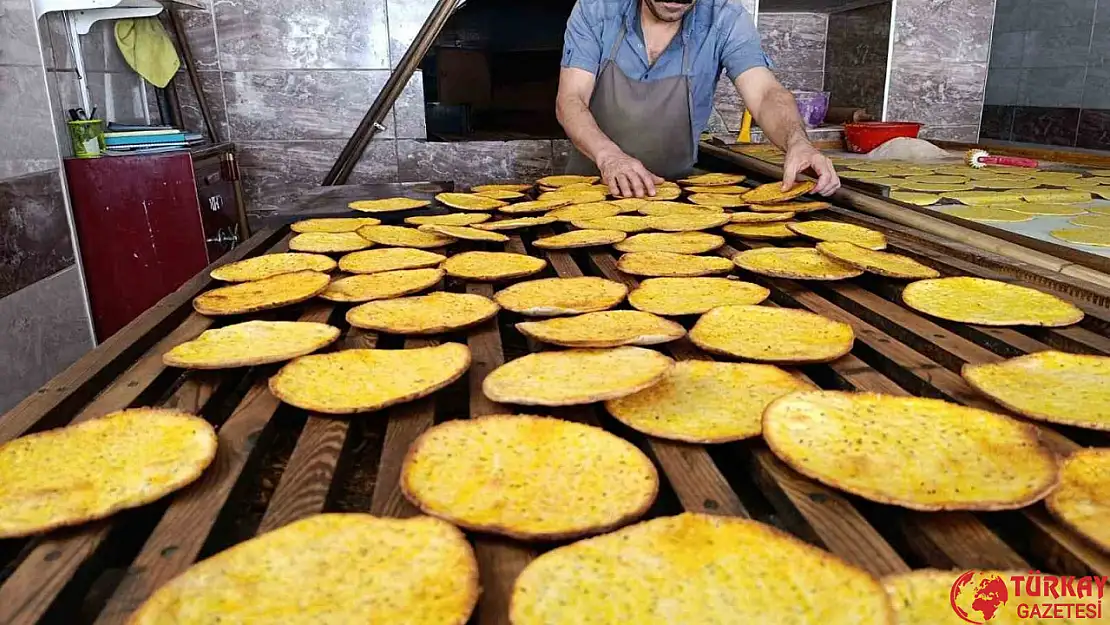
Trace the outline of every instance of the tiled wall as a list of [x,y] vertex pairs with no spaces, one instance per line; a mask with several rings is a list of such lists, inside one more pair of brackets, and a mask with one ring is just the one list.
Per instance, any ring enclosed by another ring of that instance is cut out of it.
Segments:
[[886,80],[892,3],[885,2],[865,7],[833,13],[829,18],[825,65],[825,90],[830,92],[830,106],[865,108],[876,120],[882,117]]
[[986,138],[1110,150],[1110,0],[998,0],[994,39],[992,43],[982,134]]

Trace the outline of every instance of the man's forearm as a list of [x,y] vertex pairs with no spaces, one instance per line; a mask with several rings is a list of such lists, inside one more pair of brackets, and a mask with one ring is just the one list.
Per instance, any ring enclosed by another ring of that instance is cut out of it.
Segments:
[[601,130],[589,109],[587,103],[576,97],[558,98],[557,105],[557,117],[571,141],[579,151],[596,163],[602,155],[622,152],[619,146],[614,142]]
[[802,120],[797,108],[797,104],[792,94],[780,85],[770,89],[759,105],[759,111],[753,111],[753,115],[758,121],[760,127],[771,142],[783,150],[787,150],[799,141],[808,142],[808,137]]

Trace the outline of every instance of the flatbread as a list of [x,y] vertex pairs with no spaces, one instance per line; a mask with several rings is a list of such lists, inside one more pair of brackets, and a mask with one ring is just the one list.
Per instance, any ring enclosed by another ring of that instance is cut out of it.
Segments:
[[597,183],[601,180],[600,176],[562,175],[555,175],[542,178],[537,181],[537,184],[555,188],[568,186],[574,184],[588,184],[592,185]]
[[358,234],[370,241],[384,246],[423,249],[433,249],[443,247],[456,242],[454,238],[434,233],[422,232],[414,228],[409,228],[401,226],[382,225],[364,227],[359,230]]
[[332,282],[320,296],[323,299],[335,302],[354,303],[396,298],[420,292],[433,287],[441,282],[445,274],[444,270],[437,268],[401,270],[362,275],[356,275],[338,279]]
[[689,202],[698,205],[722,208],[732,208],[745,206],[751,202],[745,199],[748,195],[723,194],[705,193],[693,194],[687,198]]
[[1010,190],[1033,189],[1041,185],[1041,183],[1035,180],[1005,179],[994,178],[990,179],[979,178],[971,180],[968,184],[977,189],[989,189]]
[[886,237],[882,233],[866,228],[852,224],[828,221],[807,221],[805,222],[793,222],[785,224],[790,230],[805,237],[819,241],[834,241],[849,242],[873,250],[881,250],[886,248],[887,244]]
[[246,282],[260,280],[284,274],[302,271],[329,272],[336,268],[336,261],[326,256],[319,254],[295,253],[278,253],[254,257],[220,266],[213,270],[210,275],[212,279],[228,282]]
[[986,222],[1004,222],[1011,223],[1031,221],[1035,216],[1018,212],[997,206],[981,205],[944,208],[943,213],[949,215],[975,221]]
[[730,224],[721,229],[724,233],[746,239],[759,240],[776,240],[796,238],[797,234],[788,227],[789,222],[770,222],[772,223],[738,224]]
[[1079,308],[1055,296],[1029,288],[997,281],[970,277],[952,277],[913,282],[903,292],[903,300],[907,306],[930,315],[951,321],[992,326],[1006,326],[1023,325],[1057,327],[1072,325],[1083,319],[1083,313]]
[[832,259],[820,253],[814,248],[766,248],[743,251],[732,258],[738,267],[757,274],[773,277],[809,280],[840,280],[858,277],[865,272],[857,268]]
[[628,287],[620,283],[596,277],[576,277],[572,278],[551,278],[522,282],[508,287],[496,293],[494,299],[502,308],[519,314],[535,317],[551,317],[565,315],[575,315],[611,309],[623,302],[628,293]]
[[589,220],[579,220],[571,222],[574,227],[589,230],[614,230],[629,233],[637,233],[652,229],[653,225],[653,218],[649,217],[633,215],[617,215],[615,216]]
[[960,191],[969,191],[974,188],[971,183],[963,184],[915,183],[906,181],[902,183],[892,190],[897,191],[907,191],[931,193],[948,193]]
[[77,424],[20,437],[0,446],[0,538],[22,537],[105,518],[121,510],[135,508],[157,500],[195,481],[216,456],[217,438],[214,428],[203,419],[186,413],[167,409],[140,408],[112,413]]
[[622,199],[611,200],[609,203],[627,210],[627,212],[636,212],[645,207],[652,206],[656,203],[638,198],[620,198]]
[[568,199],[553,199],[523,202],[512,204],[498,208],[499,212],[507,214],[526,214],[543,213],[554,209],[571,205],[573,203]]
[[498,233],[466,226],[455,226],[430,224],[419,226],[420,232],[429,232],[456,239],[462,240],[503,243],[509,240],[508,236]]
[[927,206],[935,204],[940,201],[941,197],[938,194],[903,191],[890,192],[890,199],[911,204],[922,206]]
[[1110,206],[1101,205],[1097,206],[1091,206],[1086,209],[1091,213],[1103,215],[1110,215]]
[[546,216],[527,217],[523,217],[479,224],[473,226],[479,230],[496,231],[502,231],[523,229],[547,225],[557,222],[557,218]]
[[488,211],[495,210],[508,204],[508,202],[474,194],[458,193],[441,193],[435,196],[437,201],[447,206],[461,210],[472,211]]
[[693,215],[720,214],[724,214],[724,208],[717,206],[696,205],[670,201],[659,201],[661,202],[649,203],[641,206],[636,209],[641,215],[650,216]]
[[499,189],[493,189],[495,190],[477,191],[474,194],[493,199],[503,201],[511,201],[524,198],[525,197],[524,193],[514,191]]
[[703,276],[729,273],[733,267],[732,263],[725,258],[650,251],[648,252],[631,252],[623,254],[618,260],[618,268],[621,272],[631,275],[659,277],[686,277]]
[[742,196],[744,200],[750,203],[769,204],[785,202],[813,191],[816,187],[816,181],[802,181],[797,183],[788,191],[782,191],[782,182],[774,182],[761,185]]
[[837,262],[881,276],[900,279],[924,279],[940,277],[940,273],[934,269],[905,256],[867,249],[849,242],[820,242],[815,246],[819,252]]
[[166,366],[188,369],[221,369],[261,365],[282,362],[317,351],[338,340],[340,329],[323,323],[255,320],[204,331],[198,338],[178,345],[163,355],[163,362]]
[[517,323],[516,328],[524,335],[538,341],[564,347],[595,348],[617,347],[625,345],[636,345],[645,346],[665,343],[680,339],[687,334],[681,325],[650,313],[634,310],[609,310],[575,316]]
[[292,231],[298,233],[306,233],[317,232],[332,233],[355,232],[362,226],[371,225],[381,225],[381,220],[374,218],[317,218],[299,221],[289,225]]
[[607,190],[603,189],[598,189],[594,190],[570,191],[559,191],[542,193],[537,199],[541,201],[560,201],[572,205],[576,205],[596,203],[605,201],[608,196]]
[[701,277],[697,278],[653,278],[645,280],[629,296],[629,304],[635,309],[659,315],[670,316],[701,315],[716,307],[734,305],[757,305],[768,298],[771,291],[759,285],[727,278]]
[[651,349],[627,346],[605,349],[577,349],[534,353],[509,362],[496,369],[485,378],[483,385],[484,394],[493,401],[512,404],[550,406],[581,405],[626,396],[656,384],[670,373],[674,363],[671,359]]
[[672,373],[659,384],[629,396],[605,402],[606,409],[612,416],[634,429],[654,437],[693,443],[713,444],[731,442],[759,436],[762,430],[762,413],[771,402],[791,393],[816,389],[813,385],[796,376],[771,365],[748,364],[690,360],[677,363]]
[[1021,201],[1021,194],[1017,192],[972,191],[971,191],[961,191],[941,194],[944,198],[948,198],[969,206],[996,205],[1012,203]]
[[547,215],[564,222],[582,221],[609,217],[629,212],[633,209],[629,207],[623,207],[607,202],[593,202],[585,204],[580,204],[557,209]]
[[348,204],[348,207],[357,211],[371,213],[393,212],[423,208],[430,205],[431,201],[396,197],[398,198],[390,198],[371,200],[364,200],[354,201]]
[[1110,473],[1110,448],[1079,450],[1065,460],[1060,470],[1060,487],[1049,496],[1046,502],[1049,511],[1059,520],[1092,542],[1104,551],[1110,553],[1110,524],[1106,523],[1110,515],[1110,482],[1107,478]]
[[724,245],[725,241],[722,236],[700,232],[685,232],[681,233],[649,233],[632,236],[614,245],[614,249],[621,252],[667,252],[681,254],[698,254],[713,251]]
[[510,621],[515,625],[585,624],[598,625],[732,625],[741,623],[778,624],[819,623],[823,625],[893,625],[893,612],[881,585],[869,574],[825,552],[762,523],[738,518],[687,513],[643,522],[618,531],[551,550],[532,561],[517,578],[510,604]]
[[332,353],[306,356],[297,359],[284,366],[269,382],[270,391],[282,401],[302,409],[328,414],[348,414],[374,411],[427,396],[449,385],[463,375],[471,365],[470,349],[458,343],[445,343],[434,347],[389,350],[373,349],[351,349]]
[[481,281],[494,281],[514,279],[529,276],[543,271],[547,264],[545,260],[515,253],[474,251],[454,255],[441,266],[449,275],[461,279]]
[[667,232],[688,232],[708,230],[729,223],[731,216],[723,213],[698,214],[692,214],[649,217],[651,226],[656,230]]
[[365,239],[356,232],[331,233],[325,232],[311,232],[294,236],[289,242],[289,249],[297,252],[320,253],[343,253],[357,251],[372,247],[373,243]]
[[805,213],[828,209],[831,205],[826,202],[815,201],[813,202],[787,202],[776,204],[764,204],[752,203],[747,209],[754,212],[772,213],[779,212]]
[[775,455],[799,472],[828,485],[874,501],[925,511],[954,510],[1007,510],[1025,507],[1045,497],[1057,484],[1057,468],[1054,453],[1041,445],[1035,427],[1002,415],[933,399],[831,391],[792,394],[769,405],[763,416],[763,437]]
[[405,458],[400,479],[403,494],[422,511],[471,530],[505,535],[522,540],[563,540],[616,528],[645,514],[655,499],[660,481],[653,464],[636,446],[597,427],[548,417],[496,415],[470,420],[454,420],[432,428],[415,441]]
[[339,262],[339,267],[343,272],[355,274],[369,274],[409,269],[418,269],[437,266],[446,260],[446,256],[429,251],[406,248],[382,248],[353,253],[342,257]]
[[780,222],[791,220],[797,213],[791,212],[766,212],[762,213],[752,212],[736,212],[731,215],[730,219],[731,223],[742,224],[756,224]]
[[408,217],[403,221],[407,224],[418,226],[429,225],[441,225],[464,226],[480,224],[489,220],[492,216],[487,213],[452,213],[444,215],[433,215]]
[[[1094,195],[1104,199],[1110,199],[1110,186],[1100,186],[1098,187],[1090,187],[1089,192]],[[1104,206],[1101,209],[1106,210],[1109,208]]]
[[1085,190],[1081,191],[1058,189],[1034,189],[1022,192],[1021,198],[1029,203],[1054,204],[1065,204],[1086,203],[1092,201],[1091,192]]
[[695,175],[678,181],[680,185],[715,187],[734,185],[738,184],[746,180],[746,176],[738,174],[714,173],[707,173],[705,174]]
[[436,292],[421,296],[369,302],[356,307],[347,312],[346,319],[351,326],[390,334],[419,335],[439,334],[467,328],[484,322],[496,316],[500,307],[490,299],[479,295],[442,292]]
[[645,195],[642,199],[649,202],[664,201],[670,201],[677,200],[681,195],[682,191],[680,187],[674,183],[670,182],[665,182],[656,186],[656,193],[652,196]]
[[277,308],[302,302],[318,295],[328,288],[330,277],[326,274],[314,271],[299,271],[215,289],[204,293],[194,298],[193,305],[196,312],[208,316],[217,316],[243,314]]
[[963,184],[967,182],[969,176],[963,175],[958,175],[933,174],[929,175],[914,175],[908,176],[907,180],[912,182],[921,183],[948,184]]
[[480,590],[477,560],[467,538],[451,524],[425,516],[403,519],[379,518],[364,514],[319,514],[243,542],[195,565],[153,593],[128,623],[132,625],[162,625],[166,623],[280,623],[284,625],[314,625],[322,623],[405,623],[409,625],[465,625],[476,605]]
[[531,189],[535,185],[528,183],[495,183],[491,184],[477,185],[470,188],[471,193],[479,193],[491,191],[506,191],[523,193]]
[[[1041,602],[1023,596],[1009,595],[1009,601],[1000,601],[993,612],[979,604],[980,589],[987,590],[982,594],[989,596],[992,591],[990,584],[1000,583],[1013,593],[1011,577],[1015,576],[1028,577],[1028,571],[1000,571],[992,570],[946,571],[926,569],[886,577],[882,580],[897,615],[898,625],[965,625],[976,622],[985,614],[990,613],[989,624],[994,625],[1031,625],[1038,622],[1059,625],[1081,625],[1092,622],[1087,620],[1022,618],[1018,616],[1018,606]],[[954,609],[953,600],[956,607],[966,615],[967,619],[961,617]],[[963,592],[953,589],[959,582]]]
[[1096,228],[1110,228],[1110,215],[1082,215],[1070,220],[1070,223],[1080,226]]
[[741,195],[751,190],[751,188],[739,186],[685,186],[684,191],[690,194],[703,194],[726,195]]
[[622,241],[627,237],[627,233],[617,230],[577,230],[535,240],[533,246],[542,249],[570,249],[608,245]]
[[694,344],[711,353],[760,362],[805,364],[830,362],[850,353],[854,343],[854,334],[851,326],[802,310],[756,306],[733,306],[716,307],[703,315],[688,335]]
[[1104,247],[1110,247],[1110,230],[1095,228],[1075,228],[1071,229],[1061,229],[1050,231],[1051,236],[1057,239],[1070,243],[1093,246]]
[[1054,351],[1045,351],[996,363],[964,365],[962,374],[971,386],[1007,409],[1028,418],[1090,429],[1110,431],[1110,357],[1073,354]]
[[1087,210],[1080,206],[1061,204],[1047,204],[1023,202],[1010,203],[995,205],[995,208],[1000,208],[1030,215],[1059,216],[1074,216],[1084,214]]

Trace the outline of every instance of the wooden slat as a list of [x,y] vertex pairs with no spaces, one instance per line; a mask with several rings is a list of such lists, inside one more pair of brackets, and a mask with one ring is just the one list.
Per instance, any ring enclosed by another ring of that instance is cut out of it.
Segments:
[[[468,345],[471,351],[471,365],[468,377],[468,384],[470,403],[470,416],[475,417],[496,414],[513,414],[512,409],[487,398],[482,390],[482,382],[491,371],[504,364],[504,356],[497,319],[495,318],[474,329],[468,336]],[[490,284],[467,284],[466,293],[492,298],[494,290]]]
[[1030,548],[1035,552],[1050,566],[1052,571],[1081,577],[1090,574],[1106,576],[1110,574],[1110,556],[1089,542],[1058,523],[1038,504],[1022,510],[1023,516],[1029,524],[1029,532]]

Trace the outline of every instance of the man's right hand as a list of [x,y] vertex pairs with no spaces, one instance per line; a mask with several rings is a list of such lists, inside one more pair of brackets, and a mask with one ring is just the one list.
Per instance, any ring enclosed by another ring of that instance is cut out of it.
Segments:
[[608,186],[611,195],[627,198],[636,197],[654,196],[656,192],[656,185],[662,183],[663,179],[653,174],[638,160],[617,149],[611,153],[598,154],[597,163],[603,182]]

